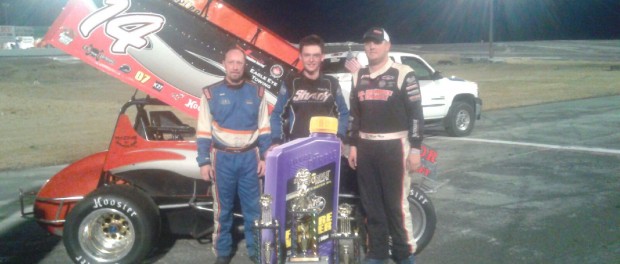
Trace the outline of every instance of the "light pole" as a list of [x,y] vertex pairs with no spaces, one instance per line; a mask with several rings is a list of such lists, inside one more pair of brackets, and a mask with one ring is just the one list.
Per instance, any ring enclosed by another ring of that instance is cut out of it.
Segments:
[[8,3],[2,3],[3,10],[4,20],[5,25],[10,25],[10,23],[8,9],[10,6],[10,4]]
[[492,60],[494,55],[493,44],[493,32],[494,24],[493,26],[494,18],[494,0],[490,0],[489,9],[490,7],[489,32],[489,60]]

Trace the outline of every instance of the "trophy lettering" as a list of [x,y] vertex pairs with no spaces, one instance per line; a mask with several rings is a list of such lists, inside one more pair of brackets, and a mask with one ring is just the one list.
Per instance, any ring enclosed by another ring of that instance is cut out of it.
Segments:
[[[257,253],[259,263],[272,264],[275,258],[275,263],[278,263],[278,261],[281,257],[280,243],[278,242],[279,236],[279,225],[277,220],[273,219],[271,211],[272,197],[267,194],[263,194],[260,198],[261,214],[261,218],[254,223],[255,238],[258,252]],[[276,253],[274,258],[272,253]]]
[[297,195],[292,204],[290,211],[292,215],[291,240],[291,255],[288,262],[317,262],[321,259],[318,254],[318,222],[317,220],[319,212],[316,206],[320,198],[310,192],[309,187],[310,181],[313,175],[306,169],[300,169],[295,176],[294,182],[297,187]]
[[359,234],[355,231],[352,228],[351,222],[354,221],[354,217],[352,216],[353,206],[343,202],[338,209],[338,228],[337,232],[332,234],[332,238],[335,242],[335,253],[338,257],[339,263],[343,263],[347,264],[352,263],[360,263],[360,253],[359,251],[360,247]]

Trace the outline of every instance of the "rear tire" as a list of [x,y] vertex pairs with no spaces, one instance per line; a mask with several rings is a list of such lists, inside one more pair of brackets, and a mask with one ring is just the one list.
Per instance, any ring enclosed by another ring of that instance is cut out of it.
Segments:
[[154,246],[159,235],[160,219],[156,204],[143,192],[133,187],[121,185],[114,185],[97,189],[77,204],[71,211],[66,220],[63,235],[64,244],[71,259],[76,263],[139,263],[146,258]]
[[415,254],[419,253],[430,243],[435,231],[437,219],[435,209],[430,199],[422,190],[412,185],[410,192],[407,198],[409,202],[412,224],[414,228],[414,237],[417,246]]
[[444,122],[445,127],[448,134],[453,137],[461,137],[469,135],[473,130],[476,118],[475,119],[474,107],[470,104],[463,101],[455,101],[450,110],[447,116],[445,117]]

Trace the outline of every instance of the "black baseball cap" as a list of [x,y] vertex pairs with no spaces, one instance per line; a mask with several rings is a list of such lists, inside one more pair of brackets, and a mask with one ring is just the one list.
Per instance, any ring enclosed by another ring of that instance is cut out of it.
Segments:
[[385,30],[385,29],[378,27],[373,27],[366,31],[366,32],[363,37],[363,42],[370,40],[381,42],[384,41],[390,42],[390,40],[389,36]]

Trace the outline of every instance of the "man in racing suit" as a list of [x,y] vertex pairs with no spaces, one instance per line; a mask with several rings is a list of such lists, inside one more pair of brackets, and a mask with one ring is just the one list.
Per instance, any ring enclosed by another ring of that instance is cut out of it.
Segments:
[[419,85],[411,68],[391,61],[387,55],[391,46],[388,34],[381,28],[371,28],[363,36],[365,51],[369,61],[369,66],[361,69],[353,74],[353,87],[350,98],[352,123],[351,131],[349,163],[352,168],[356,168],[362,203],[366,213],[369,244],[365,263],[382,263],[389,258],[389,237],[392,237],[392,255],[397,263],[414,263],[414,253],[416,249],[410,212],[407,197],[411,181],[406,170],[415,171],[420,165],[420,149],[422,140],[423,118]]
[[264,95],[264,89],[254,84],[244,81],[245,55],[240,49],[234,48],[227,52],[223,63],[226,71],[225,80],[204,88],[199,113],[197,128],[197,140],[198,154],[197,161],[200,167],[201,176],[208,181],[213,180],[214,210],[214,229],[213,238],[214,250],[217,256],[217,263],[229,263],[232,251],[232,237],[231,233],[234,201],[236,196],[239,196],[244,217],[244,229],[247,248],[249,257],[255,261],[256,252],[253,234],[253,222],[260,216],[259,205],[259,198],[260,194],[258,176],[264,174],[265,167],[264,155],[270,144],[270,131],[268,115],[268,108]]
[[323,58],[324,42],[318,35],[310,35],[300,40],[299,46],[300,60],[304,67],[302,72],[287,78],[281,87],[270,119],[271,127],[272,145],[278,145],[294,139],[309,136],[309,127],[310,119],[314,116],[329,116],[338,118],[338,127],[337,136],[344,141],[348,125],[349,112],[338,81],[334,78],[321,73],[320,68]]

